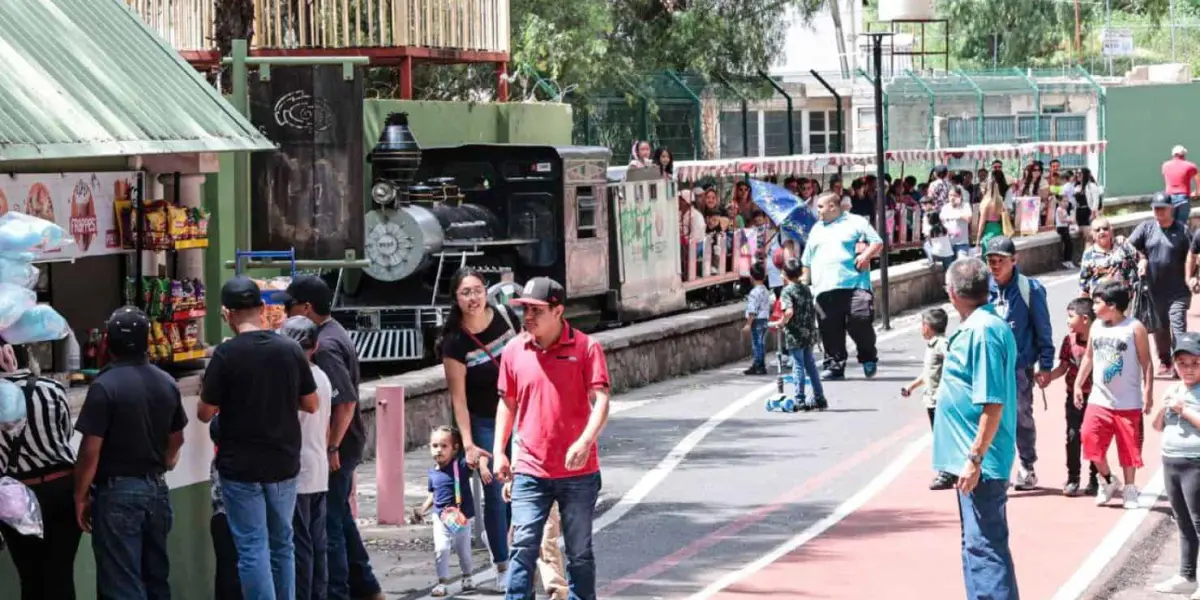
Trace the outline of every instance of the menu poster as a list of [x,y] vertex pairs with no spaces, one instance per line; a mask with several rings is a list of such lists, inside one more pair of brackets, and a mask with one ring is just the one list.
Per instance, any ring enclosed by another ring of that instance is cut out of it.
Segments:
[[69,173],[0,175],[0,216],[10,210],[27,214],[54,222],[64,229],[74,242],[61,249],[44,252],[38,258],[42,260],[76,259],[124,252],[119,236],[114,206],[117,200],[130,201],[139,176],[138,172],[104,172],[100,173]]
[[1041,214],[1041,199],[1037,196],[1022,196],[1013,198],[1016,206],[1017,224],[1017,228],[1020,235],[1032,235],[1038,233]]

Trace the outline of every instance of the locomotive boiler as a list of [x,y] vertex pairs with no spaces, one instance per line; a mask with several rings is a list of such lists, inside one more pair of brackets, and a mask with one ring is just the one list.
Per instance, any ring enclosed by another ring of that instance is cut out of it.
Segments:
[[656,171],[625,174],[620,181],[610,181],[607,165],[611,153],[607,148],[508,144],[469,144],[449,147],[421,148],[402,113],[390,114],[378,141],[368,157],[372,173],[371,208],[365,218],[365,257],[371,265],[361,271],[345,270],[338,272],[333,316],[346,326],[363,362],[424,361],[437,357],[434,346],[452,304],[450,280],[456,270],[468,265],[483,273],[492,299],[497,303],[519,291],[520,284],[536,276],[549,276],[563,283],[568,297],[567,316],[576,327],[636,321],[683,310],[692,291],[681,282],[678,212],[673,183]]

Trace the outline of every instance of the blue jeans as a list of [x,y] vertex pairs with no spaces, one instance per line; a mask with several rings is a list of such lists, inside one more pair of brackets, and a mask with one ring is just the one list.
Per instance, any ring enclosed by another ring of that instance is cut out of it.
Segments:
[[1170,196],[1173,206],[1174,219],[1179,222],[1183,223],[1186,228],[1190,229],[1189,219],[1191,210],[1189,198],[1186,194],[1175,194]]
[[173,514],[169,497],[169,488],[160,474],[140,477],[113,477],[96,484],[93,494],[92,516],[93,522],[92,543],[96,564],[98,597],[102,600],[121,600],[131,598],[170,599],[167,538],[173,523]]
[[225,504],[228,524],[238,555],[238,571],[245,600],[283,600],[295,597],[295,554],[292,522],[295,511],[297,495],[295,478],[275,483],[240,482],[221,478],[222,498]]
[[753,319],[751,330],[751,345],[753,365],[757,367],[765,367],[765,350],[766,336],[768,319]]
[[795,348],[789,349],[793,370],[793,374],[795,385],[795,398],[798,403],[805,403],[805,383],[806,379],[811,382],[814,398],[824,398],[823,389],[814,355],[811,348],[801,349]]
[[296,600],[324,600],[327,596],[327,542],[326,519],[326,493],[313,493],[311,494],[298,494],[293,521],[295,554],[296,586]]
[[[503,497],[503,483],[495,478],[491,484],[483,484],[483,499],[484,503],[482,516],[483,524],[493,564],[507,564],[509,557],[509,550],[507,541],[509,524],[509,506]],[[495,436],[495,419],[471,415],[472,437],[476,445],[488,452],[492,452]]]
[[962,555],[964,580],[967,600],[1020,600],[1015,574],[1015,569],[1008,543],[1009,535],[1006,512],[1008,480],[1003,479],[980,480],[975,490],[968,494],[957,492],[962,535]]
[[328,558],[328,597],[333,600],[345,600],[373,595],[380,592],[381,588],[372,571],[369,559],[350,509],[350,493],[355,464],[342,463],[339,470],[330,472],[326,522]]
[[597,473],[560,479],[539,478],[523,474],[515,475],[512,493],[513,535],[512,554],[505,600],[534,600],[533,577],[546,521],[553,503],[557,501],[561,517],[570,600],[596,600],[595,565],[592,543],[592,529],[596,505],[601,487],[601,475]]

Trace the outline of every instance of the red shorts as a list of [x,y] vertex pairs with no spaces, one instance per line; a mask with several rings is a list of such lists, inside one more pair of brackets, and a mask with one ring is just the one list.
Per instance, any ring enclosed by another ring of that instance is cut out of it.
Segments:
[[1124,468],[1141,468],[1143,464],[1141,453],[1142,410],[1138,409],[1126,410],[1115,410],[1090,404],[1086,407],[1081,430],[1081,437],[1084,459],[1095,462],[1105,460],[1110,443],[1115,436],[1119,465]]

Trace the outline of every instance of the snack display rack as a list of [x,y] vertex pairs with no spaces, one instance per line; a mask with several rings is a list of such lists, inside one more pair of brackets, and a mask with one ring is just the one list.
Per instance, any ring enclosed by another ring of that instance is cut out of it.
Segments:
[[[201,250],[208,247],[208,216],[203,209],[183,207],[180,203],[180,173],[174,173],[172,200],[145,201],[146,180],[144,174],[139,183],[128,222],[122,214],[121,223],[130,222],[131,235],[123,242],[134,251],[136,267],[133,281],[127,281],[126,295],[151,318],[150,359],[161,364],[186,363],[203,359],[206,355],[199,320],[206,317],[205,284],[199,279],[178,279],[178,256],[180,252]],[[157,274],[145,273],[147,253],[166,259],[157,264]]]
[[264,313],[264,325],[271,329],[277,329],[287,317],[286,310],[280,297],[297,274],[295,248],[284,251],[267,251],[235,250],[235,275],[243,275],[246,269],[255,267],[255,261],[278,261],[290,263],[290,275],[276,277],[269,279],[254,279],[259,286],[266,309]]

